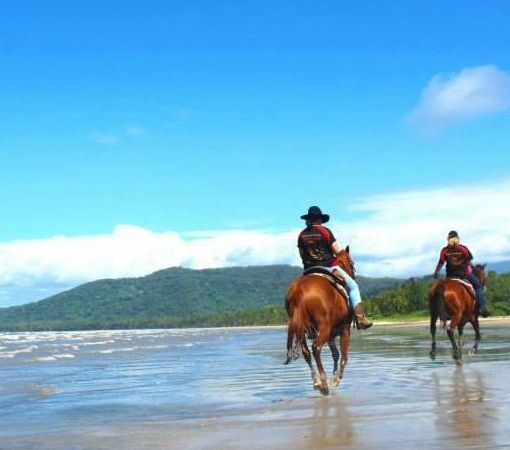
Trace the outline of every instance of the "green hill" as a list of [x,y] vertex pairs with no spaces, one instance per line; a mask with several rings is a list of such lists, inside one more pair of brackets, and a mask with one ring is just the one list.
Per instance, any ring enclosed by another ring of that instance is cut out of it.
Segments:
[[[177,268],[165,269],[143,277],[116,279],[107,279],[90,282],[40,301],[20,306],[0,309],[0,330],[27,330],[164,327],[271,324],[284,322],[283,300],[285,291],[291,280],[301,273],[301,268],[282,265],[196,270]],[[369,296],[388,288],[401,281],[396,279],[359,277],[360,286],[364,295]]]
[[[301,273],[301,268],[282,265],[264,266],[195,270],[179,268],[168,268],[140,278],[107,279],[90,282],[40,301],[20,306],[0,309],[0,330],[52,330],[184,327],[225,326],[283,324],[287,321],[283,303],[285,290],[292,280]],[[387,278],[375,278],[357,277],[366,303],[367,314],[371,318],[427,316],[427,291],[432,279],[428,277],[406,280]],[[510,314],[510,274],[499,274],[490,271],[487,286],[487,300],[493,314]]]

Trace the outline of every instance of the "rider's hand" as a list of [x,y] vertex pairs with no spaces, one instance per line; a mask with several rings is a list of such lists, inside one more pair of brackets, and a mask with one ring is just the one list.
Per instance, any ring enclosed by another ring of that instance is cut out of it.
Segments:
[[434,272],[433,277],[435,278],[433,279],[437,279],[439,276],[438,272]]

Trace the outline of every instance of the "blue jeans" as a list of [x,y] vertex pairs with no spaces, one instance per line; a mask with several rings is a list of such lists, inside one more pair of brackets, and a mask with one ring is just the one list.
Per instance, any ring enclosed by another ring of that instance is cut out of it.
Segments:
[[355,280],[346,273],[343,269],[338,266],[333,266],[333,268],[339,272],[341,276],[345,279],[349,296],[349,300],[352,307],[353,308],[361,302],[361,296],[358,285]]
[[470,274],[467,278],[468,280],[473,286],[475,290],[476,294],[476,299],[477,305],[479,309],[483,308],[485,305],[484,290],[483,286],[478,279],[474,274]]

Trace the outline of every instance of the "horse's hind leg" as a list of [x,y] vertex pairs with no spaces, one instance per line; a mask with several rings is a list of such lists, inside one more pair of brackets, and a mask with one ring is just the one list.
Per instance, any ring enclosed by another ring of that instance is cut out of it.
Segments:
[[330,338],[329,333],[319,332],[318,335],[314,341],[312,346],[312,350],[319,374],[321,384],[320,391],[323,395],[329,395],[329,389],[327,379],[321,359],[321,350],[324,344],[329,341]]
[[475,334],[475,341],[474,346],[470,350],[468,353],[469,356],[475,356],[478,350],[478,345],[481,339],[481,336],[479,326],[478,318],[477,318],[471,321]]
[[450,340],[452,347],[452,356],[455,361],[457,364],[461,364],[459,356],[459,349],[456,340],[455,341],[454,329],[448,326],[447,330],[447,334]]
[[436,331],[437,315],[433,315],[431,316],[430,325],[430,331],[432,340],[431,349],[429,355],[432,360],[435,360],[436,356],[436,340],[435,335],[436,337]]
[[339,378],[338,367],[338,363],[340,354],[336,345],[335,340],[333,337],[328,343],[329,346],[331,351],[334,363],[333,372],[333,377],[331,383],[332,386],[338,386],[340,377]]
[[315,389],[319,389],[321,387],[321,383],[317,372],[313,366],[311,357],[311,353],[309,349],[306,340],[306,336],[303,340],[302,351],[303,356],[308,365],[310,369],[314,387]]

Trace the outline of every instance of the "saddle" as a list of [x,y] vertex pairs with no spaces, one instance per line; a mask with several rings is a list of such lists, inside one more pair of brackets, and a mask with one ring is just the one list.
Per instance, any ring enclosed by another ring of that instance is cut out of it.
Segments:
[[460,278],[449,278],[449,280],[455,281],[463,285],[463,286],[468,292],[471,296],[476,299],[476,293],[472,285],[472,284],[465,280]]
[[303,272],[303,275],[308,275],[321,276],[327,279],[340,293],[344,298],[348,300],[349,296],[346,288],[346,284],[345,280],[338,272],[331,268],[323,266],[314,266],[307,269]]

